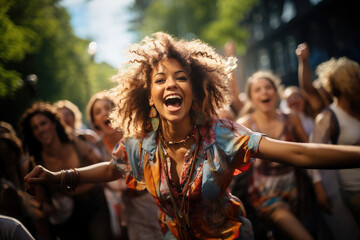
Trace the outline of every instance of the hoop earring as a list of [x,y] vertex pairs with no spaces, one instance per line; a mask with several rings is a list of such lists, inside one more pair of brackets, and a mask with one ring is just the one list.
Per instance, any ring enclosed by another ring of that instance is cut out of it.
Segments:
[[153,129],[154,133],[155,132],[158,130],[159,126],[159,119],[156,108],[152,105],[149,113],[149,116],[151,120],[151,125]]

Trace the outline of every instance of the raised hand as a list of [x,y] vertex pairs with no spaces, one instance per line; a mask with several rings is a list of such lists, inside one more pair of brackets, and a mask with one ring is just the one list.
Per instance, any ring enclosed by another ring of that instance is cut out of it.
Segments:
[[305,60],[309,58],[310,52],[309,48],[307,43],[302,43],[300,44],[299,44],[295,52],[299,60],[302,59],[300,60]]

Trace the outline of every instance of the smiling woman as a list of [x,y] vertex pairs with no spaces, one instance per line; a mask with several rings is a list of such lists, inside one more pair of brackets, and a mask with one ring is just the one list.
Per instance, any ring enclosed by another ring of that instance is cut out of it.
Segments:
[[[291,143],[271,139],[229,120],[219,119],[216,114],[217,110],[227,103],[227,84],[233,70],[229,65],[227,59],[217,54],[213,48],[199,40],[186,41],[182,39],[178,40],[168,34],[159,32],[137,44],[131,45],[129,49],[130,61],[125,64],[114,78],[120,84],[111,91],[114,96],[116,106],[111,115],[112,126],[123,131],[124,136],[114,148],[112,160],[72,171],[72,180],[79,176],[79,184],[105,182],[124,177],[129,188],[140,190],[147,189],[154,198],[161,211],[159,219],[165,239],[253,239],[253,230],[240,200],[229,192],[229,186],[235,171],[245,172],[252,163],[252,159],[256,157],[303,167],[348,167],[359,166],[360,149],[355,147]],[[43,167],[39,166],[25,177],[28,188],[40,184],[53,185],[66,185],[61,181],[62,171],[50,171]]]

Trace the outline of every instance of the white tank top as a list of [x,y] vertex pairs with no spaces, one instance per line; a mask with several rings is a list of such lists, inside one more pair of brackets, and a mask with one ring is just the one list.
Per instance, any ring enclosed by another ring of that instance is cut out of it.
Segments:
[[[329,106],[334,112],[338,120],[339,126],[339,135],[337,144],[342,145],[360,145],[360,121],[347,113],[342,109],[338,106],[333,103]],[[340,184],[342,189],[346,191],[360,191],[360,168],[355,168],[351,169],[344,169],[338,170]]]

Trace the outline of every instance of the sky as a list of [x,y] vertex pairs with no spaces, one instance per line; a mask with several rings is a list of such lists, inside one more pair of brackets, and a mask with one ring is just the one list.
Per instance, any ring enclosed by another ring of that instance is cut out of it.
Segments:
[[127,23],[131,17],[131,13],[127,10],[127,6],[129,6],[134,0],[62,0],[61,5],[67,8],[71,16],[71,24],[76,35],[81,38],[86,38],[90,39],[96,43],[96,52],[94,58],[97,63],[105,62],[116,68],[117,68],[126,60],[123,51],[126,49],[127,45],[135,41],[135,35],[127,30],[129,25]]

